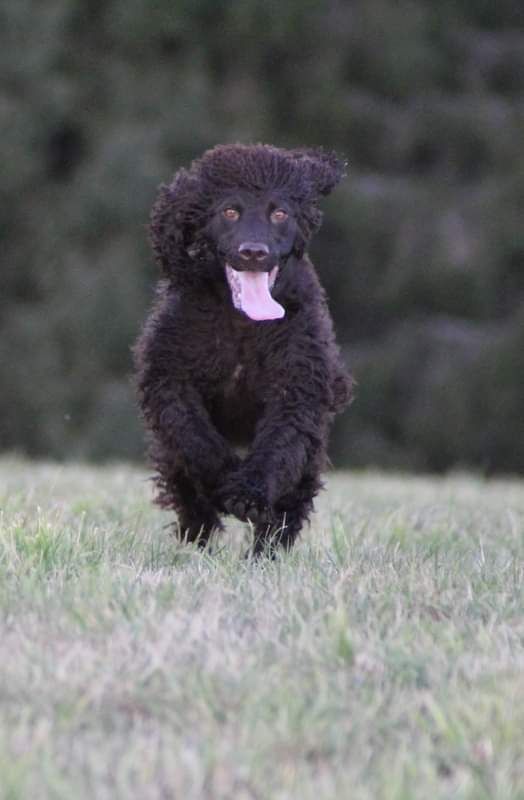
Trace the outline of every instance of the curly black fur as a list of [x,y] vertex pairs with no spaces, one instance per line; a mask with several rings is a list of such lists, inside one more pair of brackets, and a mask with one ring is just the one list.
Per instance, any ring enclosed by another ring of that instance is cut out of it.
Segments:
[[[139,396],[145,422],[151,434],[151,458],[157,473],[158,503],[177,511],[181,536],[202,545],[220,525],[220,514],[229,513],[254,524],[254,552],[260,552],[276,542],[290,548],[312,508],[312,501],[321,486],[329,424],[350,400],[351,382],[339,355],[324,294],[305,249],[322,220],[316,201],[334,188],[343,175],[343,167],[335,156],[319,150],[288,151],[265,145],[215,147],[161,188],[152,213],[150,239],[164,276],[158,287],[156,303],[135,348]],[[278,263],[279,271],[271,295],[285,310],[284,318],[255,322],[234,306],[225,271],[225,261],[237,260],[236,269],[268,270]],[[239,262],[237,228],[223,221],[224,203],[251,210],[242,231],[268,249],[267,264]],[[268,216],[272,208],[282,205],[289,215],[285,225],[274,225]],[[247,445],[247,453],[242,459],[233,447]]]

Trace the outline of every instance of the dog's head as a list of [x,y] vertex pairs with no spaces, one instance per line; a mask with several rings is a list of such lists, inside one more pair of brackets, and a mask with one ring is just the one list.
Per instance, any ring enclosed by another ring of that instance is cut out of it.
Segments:
[[281,318],[286,311],[272,298],[271,292],[278,275],[291,254],[302,257],[313,233],[320,227],[322,216],[317,204],[320,196],[328,194],[342,178],[344,166],[334,154],[316,150],[285,150],[266,145],[225,145],[209,150],[187,170],[180,170],[170,185],[162,186],[152,214],[151,237],[155,254],[166,276],[177,285],[206,281],[228,281],[234,306],[255,320]]

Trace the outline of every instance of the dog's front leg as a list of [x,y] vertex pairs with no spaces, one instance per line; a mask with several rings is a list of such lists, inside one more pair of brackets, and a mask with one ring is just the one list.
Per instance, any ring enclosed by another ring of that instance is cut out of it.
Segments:
[[199,395],[193,387],[168,386],[164,384],[148,385],[147,390],[142,396],[142,404],[143,412],[157,444],[157,451],[161,450],[163,454],[157,466],[160,470],[164,469],[169,470],[173,461],[183,465],[184,471],[196,487],[212,496],[221,480],[240,465],[240,461],[225,438],[217,431]]
[[239,518],[259,524],[276,522],[274,509],[276,501],[296,488],[311,463],[321,465],[324,459],[329,415],[322,406],[297,408],[295,402],[272,402],[257,427],[256,435],[247,457],[237,470],[231,472],[221,488],[221,507]]

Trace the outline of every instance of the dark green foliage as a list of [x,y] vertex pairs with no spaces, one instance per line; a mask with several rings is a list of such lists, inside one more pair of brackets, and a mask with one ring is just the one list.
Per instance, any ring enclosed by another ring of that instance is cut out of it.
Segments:
[[62,457],[139,457],[143,449],[131,385],[129,348],[149,304],[155,274],[144,230],[157,185],[211,144],[232,141],[270,141],[283,146],[320,145],[336,149],[350,160],[349,179],[327,203],[325,225],[314,245],[313,256],[329,295],[339,334],[359,384],[353,408],[339,424],[334,442],[335,462],[357,465],[373,463],[435,469],[471,465],[487,470],[524,471],[524,10],[517,0],[454,2],[364,0],[348,3],[305,0],[230,3],[213,0],[90,0],[15,1],[0,6],[1,140],[0,447]]

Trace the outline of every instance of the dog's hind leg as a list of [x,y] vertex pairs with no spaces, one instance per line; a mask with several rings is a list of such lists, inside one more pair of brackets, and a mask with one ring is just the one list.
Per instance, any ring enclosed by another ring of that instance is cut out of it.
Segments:
[[212,534],[222,528],[220,521],[217,515],[211,514],[207,515],[200,513],[195,513],[195,509],[178,509],[178,538],[184,542],[196,543],[200,548],[204,548],[209,540]]
[[222,528],[218,514],[212,502],[193,483],[185,473],[181,465],[169,464],[165,461],[161,464],[156,463],[160,473],[155,480],[159,491],[157,496],[156,501],[162,508],[174,510],[177,514],[178,522],[176,529],[176,534],[180,541],[195,543],[204,548],[213,532]]
[[182,541],[195,543],[201,548],[205,547],[213,532],[221,529],[221,524],[213,504],[203,495],[199,494],[185,475],[179,475],[176,483],[174,507],[178,517],[178,538]]

